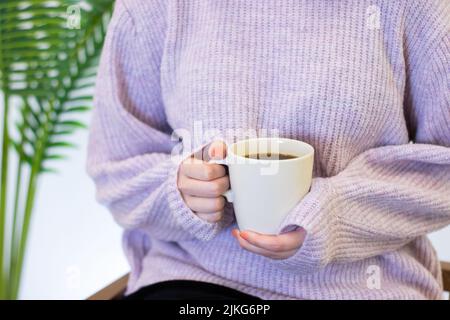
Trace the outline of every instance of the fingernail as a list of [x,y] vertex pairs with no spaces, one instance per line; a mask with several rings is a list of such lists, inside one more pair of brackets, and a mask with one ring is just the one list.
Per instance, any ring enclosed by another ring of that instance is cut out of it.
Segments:
[[238,229],[234,229],[234,235],[236,238],[236,239],[240,237],[242,237],[242,232]]
[[247,240],[248,238],[248,234],[244,231],[242,232],[240,232],[240,236],[245,239]]

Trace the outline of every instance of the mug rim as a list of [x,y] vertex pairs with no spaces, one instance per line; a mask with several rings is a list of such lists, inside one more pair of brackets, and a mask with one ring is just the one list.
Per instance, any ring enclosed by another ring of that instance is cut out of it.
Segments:
[[[233,143],[227,147],[227,159],[231,155],[238,158],[243,159],[247,161],[260,163],[278,161],[289,162],[302,160],[311,156],[314,155],[315,150],[313,146],[303,141],[294,139],[286,138],[282,138],[268,137],[266,138],[263,137],[259,138],[253,138],[240,140]],[[311,150],[304,155],[300,156],[290,159],[282,159],[284,160],[276,159],[261,159],[247,158],[234,152],[233,151],[233,147],[239,143],[249,142],[258,140],[269,140],[284,141],[292,143],[301,144]]]

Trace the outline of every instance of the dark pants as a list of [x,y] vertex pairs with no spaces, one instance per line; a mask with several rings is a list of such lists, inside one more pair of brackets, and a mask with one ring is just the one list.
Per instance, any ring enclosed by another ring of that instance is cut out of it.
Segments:
[[124,298],[124,300],[203,300],[261,300],[258,298],[230,288],[209,283],[184,280],[175,280],[173,281],[161,282],[142,288],[136,292]]

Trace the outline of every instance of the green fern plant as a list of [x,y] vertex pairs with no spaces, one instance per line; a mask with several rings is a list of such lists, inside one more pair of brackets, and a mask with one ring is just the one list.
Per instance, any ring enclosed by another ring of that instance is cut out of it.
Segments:
[[[17,299],[26,248],[29,227],[35,200],[37,183],[42,174],[54,172],[53,162],[64,158],[64,150],[73,146],[69,138],[75,130],[86,127],[79,120],[79,115],[90,109],[92,98],[91,94],[94,83],[97,65],[114,0],[9,0],[0,2],[0,85],[3,97],[3,115],[0,206],[0,299]],[[12,167],[10,153],[16,153],[17,162]]]

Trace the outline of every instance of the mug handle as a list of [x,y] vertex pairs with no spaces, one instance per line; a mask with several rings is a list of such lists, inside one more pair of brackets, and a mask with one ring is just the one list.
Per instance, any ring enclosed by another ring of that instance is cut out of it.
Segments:
[[[226,199],[228,202],[232,203],[234,199],[234,194],[231,188],[230,189],[226,191],[222,194]],[[213,159],[209,160],[208,163],[213,164],[217,164],[221,165],[228,166],[227,158],[218,160]]]

